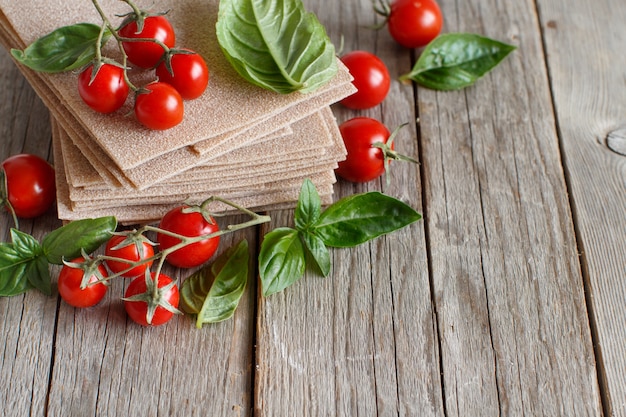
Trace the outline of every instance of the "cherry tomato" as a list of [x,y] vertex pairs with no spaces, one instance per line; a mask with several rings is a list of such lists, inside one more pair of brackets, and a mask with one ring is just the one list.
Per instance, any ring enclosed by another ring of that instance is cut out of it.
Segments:
[[155,280],[156,274],[152,273],[147,276],[135,278],[129,285],[125,292],[124,303],[125,309],[130,318],[135,322],[141,325],[146,326],[150,325],[155,326],[164,324],[172,318],[179,304],[179,290],[174,281],[168,276],[162,273],[158,277],[158,289],[156,297],[154,296]]
[[[107,272],[103,265],[99,264],[96,269],[100,275],[99,277],[93,270],[88,281],[90,285],[81,290],[81,284],[85,273],[82,269],[73,267],[68,265],[64,265],[58,277],[58,290],[61,297],[66,303],[72,306],[81,308],[94,306],[102,300],[107,292],[108,286],[98,280],[107,277]],[[79,257],[71,261],[71,263],[78,264],[85,262],[84,257]]]
[[[138,32],[137,21],[131,21],[120,28],[118,32],[121,37],[128,38],[149,38],[159,40],[169,48],[174,47],[176,40],[175,32],[171,24],[164,16],[159,15],[157,16],[149,16],[144,18],[142,31]],[[154,42],[144,41],[124,41],[122,45],[129,61],[140,68],[151,68],[157,65],[165,51],[160,45]]]
[[396,0],[391,3],[391,7],[387,22],[388,30],[391,35],[399,44],[408,48],[416,48],[425,46],[439,34],[442,28],[443,23],[443,19],[441,11],[436,1],[432,0]]
[[129,92],[129,87],[124,78],[124,70],[116,65],[108,64],[103,64],[99,68],[94,78],[92,80],[93,64],[82,71],[78,78],[78,88],[79,94],[85,103],[94,110],[101,113],[110,113],[119,109],[125,102]]
[[194,99],[202,95],[208,85],[209,79],[209,73],[208,68],[203,58],[198,54],[189,50],[184,50],[181,52],[175,52],[171,57],[170,62],[172,73],[168,69],[167,62],[163,61],[156,67],[156,75],[160,81],[170,84],[179,92],[183,99]]
[[341,60],[346,66],[353,77],[353,85],[357,88],[357,92],[343,99],[341,103],[345,106],[352,109],[365,109],[373,107],[381,103],[386,97],[390,87],[390,78],[388,70],[385,64],[374,54],[364,51],[353,51],[342,56]]
[[[127,236],[119,235],[112,236],[107,243],[105,249],[105,256],[123,259],[129,261],[127,262],[112,260],[106,260],[106,264],[111,271],[116,274],[126,270],[131,267],[131,263],[136,263],[154,256],[154,248],[148,241],[140,236],[135,236],[131,234]],[[144,275],[145,271],[152,265],[153,261],[148,261],[138,265],[120,275],[124,277],[132,278]]]
[[138,121],[148,128],[155,130],[165,130],[173,127],[177,125],[183,120],[184,108],[182,97],[171,85],[160,82],[155,82],[144,87],[147,91],[138,93],[136,97],[134,110]]
[[53,167],[46,161],[38,156],[30,154],[19,154],[8,158],[2,163],[6,184],[2,197],[11,205],[17,217],[26,218],[33,218],[44,214],[52,205],[56,197],[55,173]]
[[[345,145],[347,150],[347,156],[345,160],[338,163],[337,174],[344,179],[353,182],[368,182],[381,176],[385,170],[385,154],[383,150],[372,145],[377,142],[386,143],[390,136],[388,129],[381,123],[374,119],[366,117],[357,117],[340,124],[339,128]],[[393,149],[393,142],[390,147]]]
[[[209,216],[210,221],[206,220],[202,213],[195,211],[187,213],[182,210],[189,209],[189,206],[184,205],[173,209],[166,213],[159,224],[159,228],[168,231],[184,236],[191,237],[197,237],[214,233],[218,231],[219,227],[213,218]],[[172,265],[182,268],[190,268],[201,265],[210,259],[216,251],[219,245],[220,237],[216,236],[193,243],[179,249],[167,255],[166,260]],[[181,242],[181,239],[161,233],[157,233],[157,240],[161,250],[165,250]]]

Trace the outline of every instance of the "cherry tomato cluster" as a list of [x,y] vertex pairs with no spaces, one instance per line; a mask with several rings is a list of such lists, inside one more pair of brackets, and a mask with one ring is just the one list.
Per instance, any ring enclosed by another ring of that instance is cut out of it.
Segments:
[[121,109],[131,91],[135,92],[134,113],[138,121],[147,128],[155,130],[164,130],[177,126],[184,118],[184,101],[199,98],[207,88],[209,80],[209,72],[206,62],[199,54],[188,48],[175,48],[176,36],[173,26],[163,14],[153,15],[142,12],[129,14],[124,20],[114,36],[121,45],[128,61],[137,68],[143,70],[153,70],[156,80],[140,88],[136,87],[129,81],[125,65],[108,59],[99,57],[82,71],[78,78],[78,91],[80,96],[89,107],[100,113],[111,113]]
[[[109,280],[116,277],[124,277],[132,279],[125,292],[124,305],[128,315],[134,322],[146,326],[150,325],[154,326],[163,324],[170,320],[178,311],[179,293],[177,282],[163,273],[150,271],[155,260],[160,259],[180,268],[192,268],[203,264],[213,257],[219,246],[220,236],[215,234],[220,230],[213,216],[202,206],[182,205],[171,210],[163,216],[157,228],[145,229],[156,232],[157,243],[152,242],[144,236],[142,231],[131,231],[115,234],[110,238],[105,247],[104,256],[91,258],[81,257],[65,263],[58,278],[59,293],[64,301],[75,307],[90,307],[99,303],[105,297]],[[156,244],[161,252],[155,253]]]
[[[393,147],[393,140],[388,143],[391,134],[385,126],[374,118],[356,117],[341,124],[340,129],[347,151],[347,159],[339,163],[335,173],[346,180],[353,182],[367,182],[378,178],[385,172],[390,161],[399,159],[417,162],[412,159],[396,153]],[[375,6],[374,10],[385,17],[385,22],[392,37],[401,45],[408,48],[416,48],[425,46],[438,36],[442,28],[443,18],[436,0],[379,0],[379,7]],[[353,77],[353,83],[357,91],[340,102],[345,107],[356,110],[369,109],[382,103],[388,94],[390,87],[390,74],[384,62],[374,54],[366,51],[356,50],[342,55],[341,59]]]

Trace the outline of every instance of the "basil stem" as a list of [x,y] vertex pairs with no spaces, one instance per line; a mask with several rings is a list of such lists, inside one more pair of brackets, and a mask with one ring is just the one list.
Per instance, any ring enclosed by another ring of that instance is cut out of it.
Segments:
[[412,80],[425,87],[437,90],[456,90],[473,85],[477,80],[496,66],[510,53],[515,50],[515,46],[507,44],[475,34],[459,33],[449,33],[438,36],[426,47],[410,72],[400,77],[400,80]]

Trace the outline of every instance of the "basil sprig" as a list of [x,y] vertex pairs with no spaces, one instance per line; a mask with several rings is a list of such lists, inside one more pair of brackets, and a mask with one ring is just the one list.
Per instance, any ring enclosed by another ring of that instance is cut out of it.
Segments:
[[15,229],[11,229],[11,242],[0,242],[0,296],[12,296],[24,293],[30,289],[35,288],[47,295],[51,295],[51,279],[49,271],[49,264],[62,264],[63,259],[71,259],[81,254],[81,249],[88,253],[96,249],[109,239],[117,226],[117,220],[113,217],[105,217],[96,219],[88,219],[72,222],[47,234],[41,243],[31,236]]
[[245,0],[220,0],[216,29],[218,42],[226,57],[237,72],[246,80],[263,88],[280,93],[290,93],[296,91],[304,93],[313,91],[332,79],[338,70],[334,46],[328,37],[324,27],[314,14],[305,11],[302,0],[269,0],[265,1]]
[[[101,29],[99,25],[88,23],[80,23],[72,25],[61,27],[38,39],[31,44],[24,50],[12,49],[11,54],[18,62],[38,72],[58,73],[81,68],[94,59],[97,51],[96,45]],[[112,34],[107,30],[103,33],[102,44],[106,43]]]
[[237,245],[230,248],[221,255],[210,265],[199,270],[186,279],[181,286],[181,309],[189,314],[196,315],[196,327],[201,328],[203,324],[219,322],[230,318],[234,313],[244,292],[247,283],[248,273],[248,245],[245,239]]
[[475,34],[463,33],[449,33],[438,36],[426,47],[410,72],[400,77],[400,80],[412,80],[425,87],[437,90],[457,90],[473,85],[477,80],[495,67],[514,50],[515,46],[507,44]]
[[421,215],[402,201],[378,192],[369,192],[346,197],[334,203],[322,211],[319,194],[310,180],[306,180],[303,184],[294,217],[295,229],[286,227],[276,229],[268,233],[263,240],[259,257],[259,271],[264,295],[267,296],[283,290],[297,281],[304,275],[307,260],[311,259],[323,276],[328,276],[331,266],[328,247],[354,247],[375,238],[402,228],[421,219]]

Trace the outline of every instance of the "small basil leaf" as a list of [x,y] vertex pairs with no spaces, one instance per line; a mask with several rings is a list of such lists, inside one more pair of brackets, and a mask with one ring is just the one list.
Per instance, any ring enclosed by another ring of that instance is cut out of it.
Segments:
[[27,262],[22,257],[18,250],[17,251],[12,243],[1,242],[0,245],[0,296],[12,296],[24,293],[33,287],[25,273]]
[[200,329],[204,323],[213,323],[225,320],[231,317],[234,313],[244,292],[248,276],[248,245],[246,240],[242,240],[239,244],[228,249],[209,266],[199,270],[184,281],[181,287],[181,307],[187,314],[197,314],[196,325]]
[[63,259],[70,260],[80,255],[82,250],[89,254],[93,252],[109,239],[117,226],[116,218],[112,216],[98,218],[78,220],[69,223],[51,232],[45,236],[42,242],[43,251],[49,263],[61,265],[63,263]]
[[352,247],[368,241],[379,236],[399,229],[421,219],[421,215],[412,208],[403,202],[379,192],[367,192],[346,197],[334,203],[323,212],[318,223],[311,232],[318,235],[327,246],[336,247]]
[[27,262],[24,273],[29,283],[46,295],[51,295],[51,280],[48,261],[43,254]]
[[321,199],[313,183],[307,178],[303,183],[299,196],[299,198],[295,212],[294,217],[296,229],[301,230],[305,230],[310,226],[314,225],[319,219],[321,212]]
[[410,72],[400,77],[402,79],[410,79],[425,87],[437,90],[455,90],[473,85],[477,80],[496,66],[511,52],[517,48],[512,45],[506,44],[480,35],[463,33],[447,33],[439,36],[430,43],[421,54],[418,60]]
[[247,0],[221,0],[219,4],[218,20],[216,26],[217,39],[227,59],[238,73],[246,80],[263,88],[284,94],[299,91],[304,93],[314,91],[334,77],[337,71],[335,48],[327,35],[324,27],[314,14],[305,11],[302,0],[265,1]]
[[277,228],[266,234],[262,243],[259,258],[259,270],[264,296],[268,296],[281,291],[293,284],[304,275],[305,267],[305,258],[304,249],[298,231],[290,228]]
[[[89,23],[80,23],[72,25],[61,27],[35,41],[24,50],[11,49],[11,54],[20,63],[36,71],[54,73],[69,71],[83,67],[96,57],[96,44],[101,28],[97,25]],[[107,29],[103,37],[103,45],[109,38],[111,34]]]
[[326,277],[330,273],[331,265],[330,255],[328,250],[322,239],[317,235],[310,233],[301,232],[302,238],[309,253],[315,262],[323,276]]
[[19,254],[22,259],[32,259],[36,257],[42,253],[42,249],[39,243],[35,238],[30,235],[13,228],[10,231],[12,241],[14,248]]

